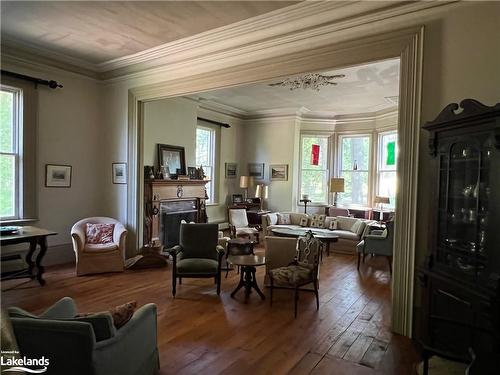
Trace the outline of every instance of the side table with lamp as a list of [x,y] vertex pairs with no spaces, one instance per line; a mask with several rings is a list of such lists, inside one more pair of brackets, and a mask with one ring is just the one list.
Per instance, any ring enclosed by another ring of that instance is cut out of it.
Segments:
[[345,191],[344,182],[344,178],[331,178],[329,182],[329,191],[334,194],[333,203],[333,207],[337,207],[338,192],[339,193],[341,193]]
[[[380,205],[379,214],[379,222],[383,222],[384,220],[384,213],[383,206],[384,204],[388,204],[391,202],[390,201],[389,197],[381,196],[375,196],[374,203],[374,204],[379,205]],[[378,212],[376,211],[378,210],[374,210],[374,213]],[[375,219],[377,218],[373,217],[374,220],[377,220]]]

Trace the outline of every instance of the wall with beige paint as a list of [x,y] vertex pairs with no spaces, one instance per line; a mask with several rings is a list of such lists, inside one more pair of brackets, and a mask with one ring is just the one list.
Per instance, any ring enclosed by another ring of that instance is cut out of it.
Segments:
[[[244,141],[242,147],[243,160],[241,173],[248,175],[248,163],[264,163],[264,180],[255,180],[253,185],[249,189],[248,196],[255,196],[255,188],[256,184],[263,183],[269,186],[269,196],[267,201],[264,206],[271,211],[289,211],[293,210],[296,197],[294,193],[294,182],[296,179],[296,170],[293,169],[296,150],[296,138],[298,134],[299,125],[296,117],[288,117],[290,118],[249,120],[243,122],[243,135]],[[287,181],[270,181],[270,164],[287,164],[289,168]]]
[[[111,174],[106,179],[105,170],[111,171],[111,162],[104,159],[102,150],[107,146],[101,135],[106,133],[102,127],[101,111],[102,107],[101,93],[99,84],[93,80],[53,69],[42,69],[35,70],[16,65],[3,64],[2,69],[15,71],[24,74],[56,80],[65,86],[61,89],[52,90],[44,86],[38,86],[38,128],[36,181],[38,220],[32,224],[58,232],[58,235],[49,237],[48,242],[50,248],[46,257],[46,264],[66,262],[73,260],[74,256],[71,243],[70,229],[75,222],[84,217],[108,214],[103,207],[103,186],[112,185]],[[45,164],[63,164],[72,166],[71,188],[45,188]],[[15,251],[26,247],[17,247]]]
[[232,179],[225,179],[225,162],[236,162],[241,169],[240,159],[242,155],[241,151],[240,120],[214,113],[208,110],[199,107],[198,103],[192,100],[183,98],[169,98],[155,101],[146,102],[144,106],[144,142],[143,153],[144,165],[157,165],[157,144],[162,143],[185,147],[186,166],[195,166],[197,116],[230,124],[231,128],[218,128],[219,139],[218,152],[220,166],[217,178],[216,202],[207,206],[207,213],[209,222],[227,222],[227,212],[226,207],[232,193],[239,193],[238,178]]

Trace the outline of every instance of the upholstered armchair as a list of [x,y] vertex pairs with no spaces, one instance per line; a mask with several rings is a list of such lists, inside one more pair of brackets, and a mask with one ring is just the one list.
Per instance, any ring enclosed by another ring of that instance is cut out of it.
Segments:
[[12,307],[7,310],[21,355],[30,358],[39,358],[43,356],[49,359],[48,374],[61,375],[108,375],[112,374],[129,375],[148,375],[157,374],[159,369],[159,359],[157,345],[157,308],[155,304],[147,304],[137,309],[130,320],[119,329],[114,328],[112,316],[109,312],[97,313],[90,316],[76,317],[77,311],[74,301],[70,297],[65,297],[39,316],[34,315],[19,308]]
[[213,224],[197,223],[195,224],[181,224],[180,231],[180,243],[168,250],[173,259],[172,282],[172,293],[175,299],[176,292],[177,278],[181,286],[183,278],[214,278],[217,285],[217,294],[220,295],[221,275],[221,264],[224,253],[223,247],[218,244],[218,224]]
[[270,283],[270,304],[272,305],[274,288],[294,288],[294,316],[297,317],[297,307],[299,296],[299,290],[308,291],[312,290],[302,288],[312,283],[316,299],[316,306],[319,310],[318,277],[320,246],[322,245],[314,236],[312,231],[307,231],[304,237],[299,237],[296,241],[295,258],[289,265],[272,269],[268,272]]
[[254,237],[258,244],[259,241],[259,231],[255,228],[249,226],[249,223],[247,218],[247,214],[245,209],[229,209],[229,224],[231,232],[232,237],[234,238],[242,236]]
[[394,221],[390,221],[386,223],[386,228],[383,230],[376,230],[365,236],[363,240],[357,245],[357,250],[358,258],[357,269],[359,269],[362,256],[364,262],[366,254],[380,255],[388,257],[389,269],[392,275],[392,259],[393,253],[394,231]]
[[[110,272],[123,272],[124,268],[125,248],[125,244],[127,231],[123,225],[118,221],[112,218],[104,217],[91,217],[79,221],[72,226],[71,233],[76,260],[76,272],[77,276],[99,273]],[[86,234],[86,223],[97,224],[114,224],[113,240],[111,243],[99,244],[93,244],[87,243]]]

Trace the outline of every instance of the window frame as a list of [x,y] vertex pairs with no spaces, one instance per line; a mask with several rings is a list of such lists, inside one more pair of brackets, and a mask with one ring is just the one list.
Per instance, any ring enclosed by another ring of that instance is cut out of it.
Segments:
[[[377,133],[377,157],[376,172],[375,191],[376,195],[380,195],[380,177],[381,173],[388,172],[394,173],[397,179],[397,175],[398,151],[399,150],[398,143],[398,132],[396,128],[392,130],[382,131]],[[383,143],[383,137],[389,135],[393,135],[394,133],[396,136],[396,147],[395,164],[396,168],[393,170],[382,169],[383,146],[382,141]],[[383,206],[386,208],[391,209],[395,209],[395,202],[389,202],[391,203]]]
[[[213,205],[217,204],[216,193],[216,185],[215,183],[217,179],[216,177],[217,169],[217,156],[216,158],[217,150],[217,132],[215,128],[207,125],[201,125],[199,122],[196,127],[196,133],[200,129],[205,130],[210,132],[210,136],[209,159],[211,163],[212,175],[209,183],[210,187],[210,194],[206,202],[209,205]],[[195,141],[195,159],[197,159],[198,147]]]
[[368,183],[367,200],[364,204],[345,203],[339,202],[340,206],[356,208],[367,208],[371,206],[373,186],[373,153],[375,149],[373,146],[373,134],[369,132],[363,131],[365,132],[353,133],[337,133],[336,151],[337,161],[336,165],[336,169],[338,177],[342,177],[342,173],[345,171],[348,172],[353,172],[353,169],[342,169],[342,143],[345,138],[368,138],[369,149],[368,152],[369,157],[368,160],[368,170],[363,170],[357,169],[357,171],[362,172],[366,172],[368,176]]
[[[316,201],[312,201],[307,205],[312,206],[323,206],[329,204],[329,195],[328,182],[330,177],[331,165],[331,133],[311,132],[300,133],[299,158],[298,189],[298,193],[297,206],[303,206],[304,204],[300,202],[303,193],[301,189],[302,187],[302,171],[303,141],[304,138],[322,138],[326,139],[327,143],[326,160],[326,169],[322,170],[326,172],[326,177],[324,182],[324,186],[326,191],[325,197],[325,201],[321,202]],[[315,171],[319,171],[316,168]]]
[[22,88],[15,87],[1,83],[0,87],[1,91],[13,93],[13,122],[13,148],[11,152],[0,151],[0,155],[5,155],[14,156],[14,216],[0,216],[0,220],[5,221],[14,220],[18,220],[23,217],[22,196],[23,189],[22,180],[22,153],[23,131],[22,114],[23,92]]

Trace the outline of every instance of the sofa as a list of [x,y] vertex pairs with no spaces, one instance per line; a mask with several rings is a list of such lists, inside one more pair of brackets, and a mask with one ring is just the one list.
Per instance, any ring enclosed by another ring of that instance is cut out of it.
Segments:
[[[368,234],[371,224],[376,221],[343,216],[332,217],[328,216],[325,219],[324,228],[310,227],[311,216],[307,214],[301,213],[288,212],[283,214],[288,214],[290,218],[290,224],[284,224],[279,222],[279,217],[281,213],[269,213],[262,216],[262,227],[265,236],[274,236],[272,229],[278,228],[301,229],[305,231],[310,229],[315,233],[319,233],[324,232],[337,234],[339,237],[338,242],[331,245],[331,251],[341,253],[356,255],[356,245]],[[332,230],[328,229],[332,220],[337,219],[337,230]],[[301,226],[300,223],[304,217],[308,220],[308,226]]]

